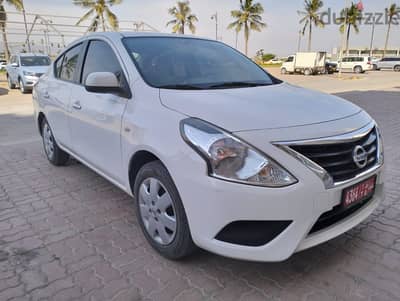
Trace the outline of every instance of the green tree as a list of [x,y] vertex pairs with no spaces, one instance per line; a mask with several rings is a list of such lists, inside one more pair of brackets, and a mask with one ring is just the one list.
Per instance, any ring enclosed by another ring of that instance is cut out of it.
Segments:
[[264,54],[262,57],[262,60],[267,62],[270,61],[276,57],[276,56],[275,54],[267,53],[268,54]]
[[253,3],[253,0],[240,0],[240,9],[231,11],[231,16],[236,20],[228,25],[228,29],[235,29],[236,33],[239,33],[244,27],[245,50],[245,54],[248,55],[248,42],[251,30],[260,31],[268,25],[262,22],[262,16],[261,16],[264,12],[263,6],[259,3]]
[[390,32],[394,17],[399,15],[400,13],[400,7],[394,3],[388,8],[387,9],[388,23],[388,27],[386,37],[385,45],[384,50],[383,57],[387,56],[386,55],[389,39]]
[[78,6],[88,9],[87,13],[82,16],[76,24],[76,25],[80,25],[84,21],[88,20],[92,16],[94,16],[88,28],[88,31],[93,32],[98,30],[101,25],[102,31],[106,31],[108,29],[107,22],[111,30],[117,31],[119,28],[119,24],[117,16],[111,11],[110,7],[114,5],[120,4],[123,0],[73,0],[73,3]]
[[321,10],[323,6],[323,1],[319,0],[305,0],[304,5],[304,11],[298,11],[299,15],[303,17],[301,19],[299,24],[304,24],[302,31],[303,36],[308,27],[308,51],[311,51],[312,39],[312,28],[314,24],[317,27],[323,28],[325,24],[324,23],[321,18],[322,13]]
[[10,52],[8,44],[6,29],[7,14],[4,5],[6,3],[10,5],[15,7],[18,11],[22,11],[23,9],[23,4],[22,0],[0,0],[0,29],[2,33],[3,42],[5,59],[8,61],[10,57]]
[[173,7],[168,10],[169,14],[175,18],[167,22],[166,26],[173,25],[172,29],[173,33],[177,33],[184,34],[185,32],[185,26],[188,26],[189,30],[194,34],[196,30],[194,23],[199,21],[196,15],[191,13],[191,9],[189,5],[189,1],[178,1],[176,6]]
[[352,27],[357,34],[359,31],[359,22],[361,21],[362,17],[361,11],[353,2],[350,7],[346,8],[343,9],[341,13],[341,17],[337,19],[340,25],[339,29],[342,34],[346,32],[346,43],[345,50],[347,55],[349,55],[349,44],[351,29]]

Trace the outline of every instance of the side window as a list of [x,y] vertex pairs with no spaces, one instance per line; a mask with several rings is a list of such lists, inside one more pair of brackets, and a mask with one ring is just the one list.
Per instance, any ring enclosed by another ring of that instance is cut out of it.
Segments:
[[123,74],[120,64],[114,52],[110,46],[106,42],[98,40],[92,40],[89,45],[84,64],[81,82],[85,83],[87,77],[90,73],[97,72],[110,72],[115,74],[121,83]]
[[78,62],[79,56],[82,50],[82,44],[79,44],[65,53],[64,58],[62,64],[60,75],[60,78],[64,80],[73,82],[74,81],[76,77],[75,76],[78,70]]
[[343,60],[341,61],[345,62],[349,62],[349,58],[343,58]]
[[287,59],[287,62],[293,62],[294,58],[295,57],[291,56]]
[[54,74],[56,78],[59,78],[60,76],[61,71],[62,67],[63,59],[64,59],[64,55],[60,57],[54,64]]

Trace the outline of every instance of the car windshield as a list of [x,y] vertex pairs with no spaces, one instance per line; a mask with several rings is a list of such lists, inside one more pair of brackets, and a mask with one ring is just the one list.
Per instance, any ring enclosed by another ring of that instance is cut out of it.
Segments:
[[157,88],[176,89],[185,89],[189,90],[202,89],[222,89],[229,88],[250,87],[276,84],[282,82],[273,77],[253,62],[232,48],[220,42],[190,38],[168,37],[132,37],[123,39],[125,47],[131,56],[143,78],[150,85]]
[[24,56],[20,58],[21,62],[21,65],[24,66],[47,66],[51,64],[50,58],[45,56]]

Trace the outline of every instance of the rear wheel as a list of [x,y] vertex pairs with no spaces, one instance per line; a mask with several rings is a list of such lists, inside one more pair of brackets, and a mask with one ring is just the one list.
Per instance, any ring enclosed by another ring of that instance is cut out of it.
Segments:
[[310,69],[305,69],[304,71],[304,75],[309,76],[313,73],[312,72]]
[[13,84],[11,79],[10,76],[7,76],[7,80],[9,89],[15,89],[15,84]]
[[394,68],[394,71],[399,72],[400,72],[400,65],[396,65]]
[[358,74],[362,73],[363,71],[362,67],[361,66],[358,66],[354,67],[354,72]]
[[147,240],[153,248],[163,256],[170,259],[179,259],[190,255],[196,248],[192,240],[187,219],[183,205],[174,183],[167,170],[160,161],[154,161],[143,166],[139,171],[135,180],[134,189],[136,212],[142,230]]
[[67,153],[60,149],[55,140],[51,129],[46,119],[44,118],[42,122],[42,136],[45,153],[47,157],[50,162],[51,163],[56,166],[62,166],[66,164],[69,158],[69,156]]

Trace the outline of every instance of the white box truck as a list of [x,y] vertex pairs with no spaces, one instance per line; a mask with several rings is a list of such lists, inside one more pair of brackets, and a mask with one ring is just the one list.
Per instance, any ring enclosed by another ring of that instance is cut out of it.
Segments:
[[287,61],[281,65],[281,74],[292,73],[298,73],[306,75],[319,74],[325,74],[326,52],[300,52],[293,55],[289,56]]

